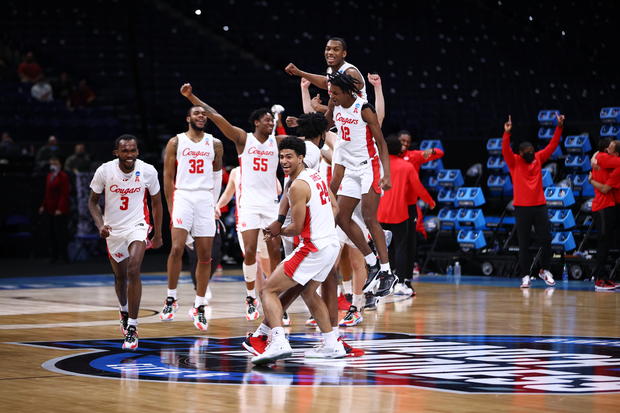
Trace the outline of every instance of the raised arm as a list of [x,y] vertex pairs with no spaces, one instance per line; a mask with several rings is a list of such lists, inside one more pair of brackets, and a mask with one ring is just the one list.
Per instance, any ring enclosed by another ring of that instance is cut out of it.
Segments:
[[383,168],[384,173],[380,183],[382,190],[388,190],[391,188],[390,165],[389,157],[386,143],[378,121],[377,116],[374,110],[371,106],[365,106],[362,110],[362,118],[367,124],[377,145],[379,151],[379,155]]
[[287,74],[304,78],[309,81],[316,86],[322,89],[327,89],[327,79],[325,75],[313,74],[300,70],[295,64],[289,63],[284,69]]
[[377,74],[370,74],[370,72],[367,76],[368,80],[373,86],[375,94],[375,107],[379,124],[381,127],[385,116],[385,102],[383,93],[382,88],[381,77]]
[[191,84],[187,83],[182,85],[180,93],[188,99],[193,105],[202,107],[206,110],[208,119],[210,119],[226,137],[235,143],[238,153],[242,153],[247,137],[247,133],[242,129],[231,124],[212,107],[201,100],[195,95],[193,94],[193,90]]
[[165,149],[163,178],[164,184],[164,192],[169,213],[171,214],[173,206],[172,204],[175,187],[176,167],[176,155],[178,144],[178,140],[177,136],[170,139]]
[[509,115],[508,121],[504,125],[504,133],[502,139],[502,153],[507,166],[510,170],[514,167],[515,163],[514,153],[511,148],[510,143],[511,134],[512,126],[511,116]]
[[539,151],[538,153],[541,164],[542,163],[546,162],[551,156],[558,146],[559,145],[562,134],[565,117],[564,115],[559,115],[555,114],[558,121],[554,134],[552,138],[545,148]]
[[300,87],[303,109],[304,113],[312,113],[316,111],[312,108],[311,97],[309,89],[311,82],[305,78],[301,78],[300,83]]

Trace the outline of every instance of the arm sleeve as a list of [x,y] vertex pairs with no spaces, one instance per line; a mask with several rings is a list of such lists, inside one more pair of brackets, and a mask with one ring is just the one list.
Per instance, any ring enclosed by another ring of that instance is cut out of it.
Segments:
[[428,159],[424,160],[424,163],[436,160],[442,158],[444,155],[444,151],[438,148],[434,148],[434,152]]
[[431,196],[421,182],[418,175],[417,171],[413,170],[409,173],[410,184],[413,189],[414,193],[421,199],[428,204],[432,204],[433,200]]
[[90,187],[94,193],[100,194],[104,191],[105,185],[105,174],[103,170],[103,166],[100,166],[96,171],[90,184]]
[[510,146],[510,138],[511,136],[509,132],[504,132],[502,139],[502,154],[507,166],[511,169],[515,166],[514,154]]
[[559,126],[555,129],[554,135],[551,140],[546,147],[537,153],[539,157],[541,164],[546,162],[550,157],[559,145],[562,134],[563,128]]
[[158,174],[155,168],[151,167],[150,169],[149,167],[149,178],[147,182],[147,188],[151,196],[154,195],[158,194],[160,191],[160,186],[158,178]]
[[420,167],[425,160],[424,161],[423,155],[423,151],[419,150],[413,150],[415,151],[410,151],[409,157],[409,161],[414,167],[416,171],[418,171]]
[[609,155],[608,153],[603,152],[599,152],[596,157],[598,165],[602,168],[620,168],[620,157],[616,156]]

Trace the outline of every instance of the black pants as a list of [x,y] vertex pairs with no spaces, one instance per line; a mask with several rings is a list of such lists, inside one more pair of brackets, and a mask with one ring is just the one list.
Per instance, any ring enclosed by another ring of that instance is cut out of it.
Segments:
[[531,243],[531,228],[534,227],[536,237],[540,243],[542,250],[540,265],[542,269],[550,270],[550,266],[552,254],[551,245],[551,229],[546,204],[539,206],[515,206],[515,211],[516,225],[519,247],[519,264],[522,275],[531,275],[530,270],[532,263],[531,256],[529,250]]
[[416,227],[418,218],[416,205],[409,205],[409,219],[405,222],[407,222],[407,251],[405,273],[405,278],[410,279],[412,275],[416,259],[417,259],[417,232]]
[[596,223],[599,233],[596,260],[596,266],[594,272],[594,274],[597,280],[609,280],[609,272],[605,271],[605,267],[607,260],[610,248],[613,243],[618,221],[618,210],[616,206],[611,206],[595,212]]
[[402,283],[405,278],[410,278],[411,274],[407,272],[408,240],[408,221],[406,220],[397,224],[391,224],[381,223],[382,228],[392,232],[392,239],[388,249],[389,257],[389,261],[393,267],[392,267],[398,277],[400,283]]
[[54,261],[59,260],[68,261],[67,252],[69,230],[68,229],[68,221],[69,223],[68,215],[61,215],[47,214],[46,212],[45,216],[49,233],[48,239],[51,259]]

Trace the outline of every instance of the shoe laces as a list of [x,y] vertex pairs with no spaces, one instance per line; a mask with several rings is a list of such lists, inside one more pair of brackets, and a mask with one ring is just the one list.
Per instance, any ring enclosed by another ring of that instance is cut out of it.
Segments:
[[198,321],[201,323],[206,324],[206,319],[204,311],[204,305],[202,305],[196,308],[197,312]]
[[127,328],[127,331],[125,337],[125,341],[130,342],[131,342],[135,341],[137,334],[137,330],[135,326],[131,325]]
[[347,313],[344,318],[345,319],[350,320],[354,318],[354,315],[356,311],[357,313],[357,308],[354,306],[350,306],[350,307]]

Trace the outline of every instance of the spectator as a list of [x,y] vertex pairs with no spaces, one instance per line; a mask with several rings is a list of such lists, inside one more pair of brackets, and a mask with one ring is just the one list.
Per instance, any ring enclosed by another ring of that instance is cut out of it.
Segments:
[[68,73],[64,71],[60,73],[59,77],[55,79],[52,83],[53,88],[56,99],[68,102],[75,88],[74,82],[71,78]]
[[18,65],[17,73],[19,77],[21,82],[28,83],[34,83],[38,81],[43,75],[43,71],[40,65],[36,61],[33,52],[29,51],[26,54],[22,62]]
[[79,83],[77,89],[71,93],[69,101],[69,109],[81,108],[85,107],[91,103],[96,97],[94,92],[88,85],[85,79],[81,79]]
[[20,155],[20,149],[18,145],[14,142],[12,138],[8,132],[3,132],[0,141],[0,159],[5,159],[10,160],[17,159]]
[[49,102],[53,101],[53,92],[51,84],[43,77],[40,77],[38,81],[32,86],[31,90],[31,94],[33,98],[40,102]]
[[91,162],[90,155],[86,151],[85,145],[81,143],[75,145],[73,154],[69,156],[65,162],[65,171],[73,173],[82,172],[87,172],[90,170]]
[[60,154],[60,150],[57,139],[53,134],[48,139],[47,143],[38,150],[35,159],[37,168],[40,170],[44,170],[48,167],[50,159],[53,157],[59,158]]
[[43,201],[39,209],[39,214],[44,216],[49,232],[48,237],[51,255],[50,262],[67,262],[68,228],[68,221],[70,209],[70,183],[68,175],[61,169],[62,165],[58,157],[53,156],[49,160],[50,170],[46,177],[45,192]]

